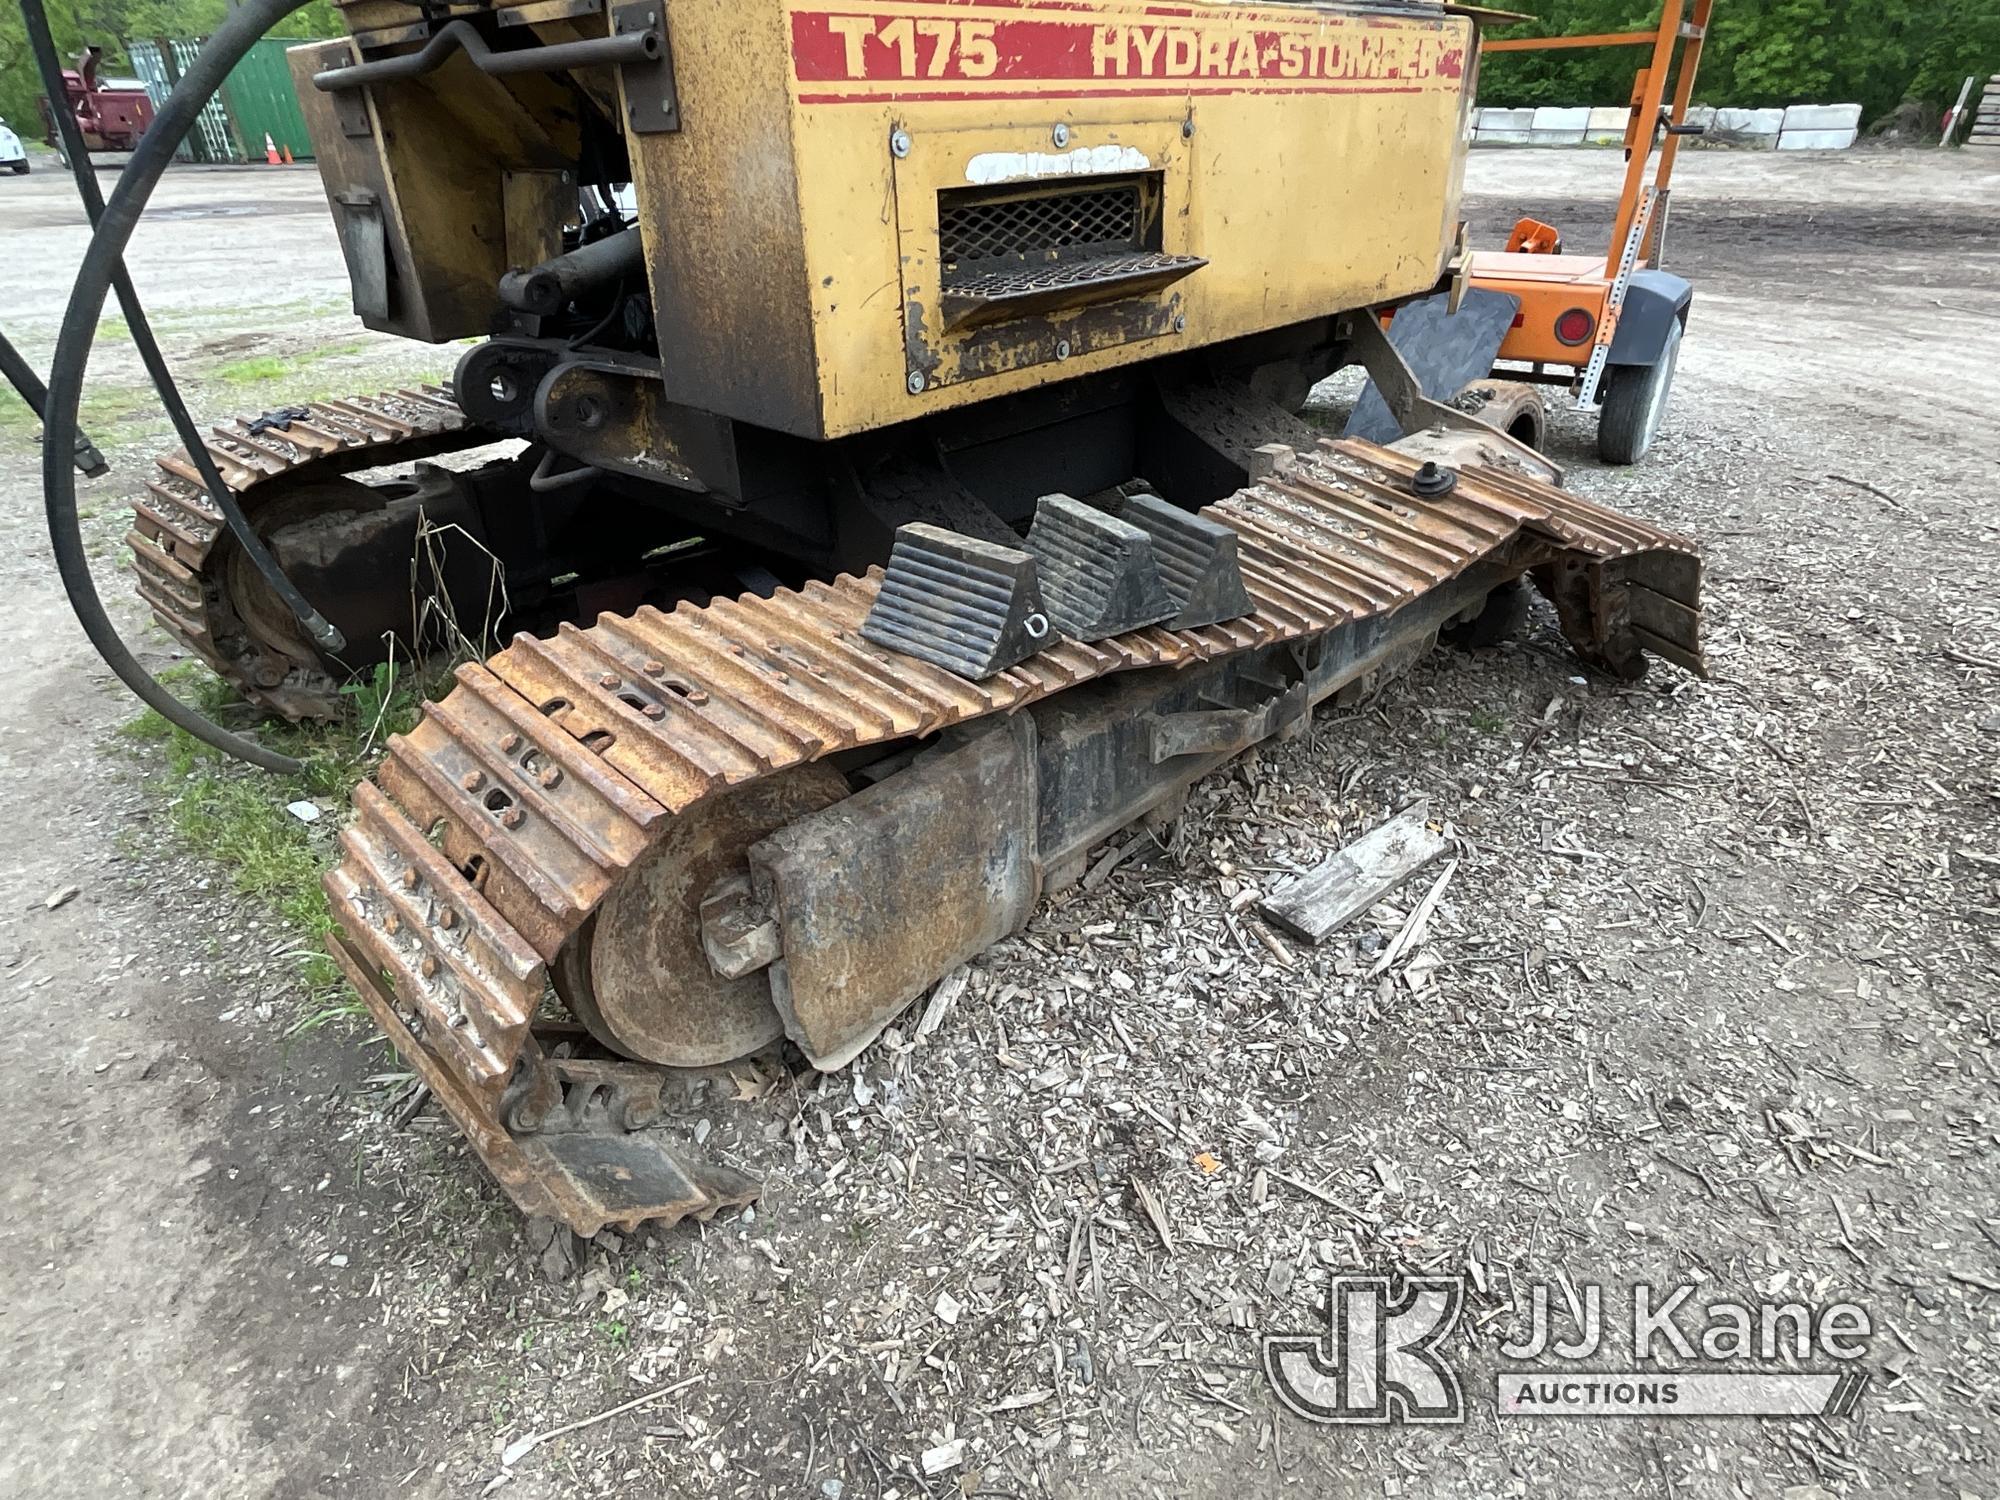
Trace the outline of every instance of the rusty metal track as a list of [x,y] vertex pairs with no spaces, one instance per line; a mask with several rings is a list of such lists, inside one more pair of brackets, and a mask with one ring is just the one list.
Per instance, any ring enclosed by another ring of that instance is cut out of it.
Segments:
[[[664,612],[648,608],[541,639],[524,635],[485,664],[460,668],[455,689],[408,736],[393,739],[373,785],[363,785],[327,890],[340,928],[333,951],[380,1025],[418,1070],[496,1176],[526,1211],[558,1217],[580,1232],[707,1213],[755,1194],[749,1178],[682,1153],[662,1131],[630,1132],[655,1109],[661,1071],[638,1063],[578,1061],[537,1018],[550,966],[672,820],[706,797],[841,751],[891,744],[1025,705],[1109,673],[1188,666],[1393,612],[1480,562],[1535,572],[1581,653],[1615,668],[1630,668],[1644,647],[1700,670],[1698,554],[1683,540],[1518,474],[1468,467],[1448,495],[1418,500],[1407,487],[1417,461],[1369,444],[1335,443],[1279,460],[1273,473],[1202,513],[1236,531],[1253,614],[1181,633],[1155,627],[1087,645],[1068,640],[978,683],[865,641],[859,633],[881,573]],[[183,598],[156,584],[170,612]]]
[[[135,504],[134,525],[127,535],[139,592],[167,632],[250,700],[291,719],[331,717],[340,710],[339,681],[302,640],[292,650],[247,627],[228,585],[226,558],[235,548],[184,449],[158,459],[158,473]],[[303,481],[427,457],[492,441],[492,435],[470,425],[444,389],[425,387],[307,404],[278,428],[266,418],[232,420],[211,426],[206,445],[218,471],[254,522],[259,510]]]

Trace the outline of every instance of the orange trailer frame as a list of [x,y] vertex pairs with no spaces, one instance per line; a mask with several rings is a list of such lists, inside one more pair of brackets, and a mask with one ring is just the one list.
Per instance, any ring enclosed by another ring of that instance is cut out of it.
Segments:
[[1559,254],[1560,238],[1552,228],[1527,219],[1517,225],[1506,250],[1470,253],[1468,284],[1517,296],[1522,306],[1499,350],[1497,360],[1530,365],[1530,371],[1496,370],[1496,374],[1572,386],[1577,410],[1596,409],[1620,314],[1634,269],[1658,265],[1673,172],[1681,137],[1695,132],[1685,122],[1714,0],[1663,0],[1659,24],[1651,31],[1543,38],[1490,38],[1482,41],[1482,51],[1491,53],[1607,46],[1650,46],[1649,60],[1635,74],[1624,141],[1626,170],[1609,246],[1604,256]]

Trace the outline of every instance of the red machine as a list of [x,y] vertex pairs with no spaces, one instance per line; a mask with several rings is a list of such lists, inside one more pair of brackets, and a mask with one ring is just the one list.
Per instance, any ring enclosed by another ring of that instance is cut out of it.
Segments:
[[[103,49],[88,45],[78,59],[77,68],[62,73],[67,106],[74,116],[87,152],[133,150],[153,117],[153,106],[142,84],[136,80],[100,80],[97,73]],[[50,101],[44,96],[40,101],[46,144],[60,147]]]

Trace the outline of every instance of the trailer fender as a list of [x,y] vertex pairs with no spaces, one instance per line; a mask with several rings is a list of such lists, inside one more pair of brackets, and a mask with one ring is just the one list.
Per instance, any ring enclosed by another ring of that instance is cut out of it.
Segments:
[[1692,283],[1674,274],[1655,269],[1639,269],[1632,274],[1608,351],[1609,365],[1649,366],[1657,362],[1664,348],[1670,327],[1677,322],[1684,326],[1692,298]]

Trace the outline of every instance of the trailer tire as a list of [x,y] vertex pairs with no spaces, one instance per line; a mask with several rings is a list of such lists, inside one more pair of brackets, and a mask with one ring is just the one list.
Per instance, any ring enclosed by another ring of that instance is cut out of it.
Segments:
[[17,175],[26,175],[30,170],[30,162],[24,158],[9,164],[11,171]]
[[1597,434],[1599,458],[1606,463],[1623,466],[1637,463],[1648,452],[1663,420],[1675,372],[1683,327],[1677,320],[1669,328],[1657,359],[1648,366],[1612,366],[1600,411]]

